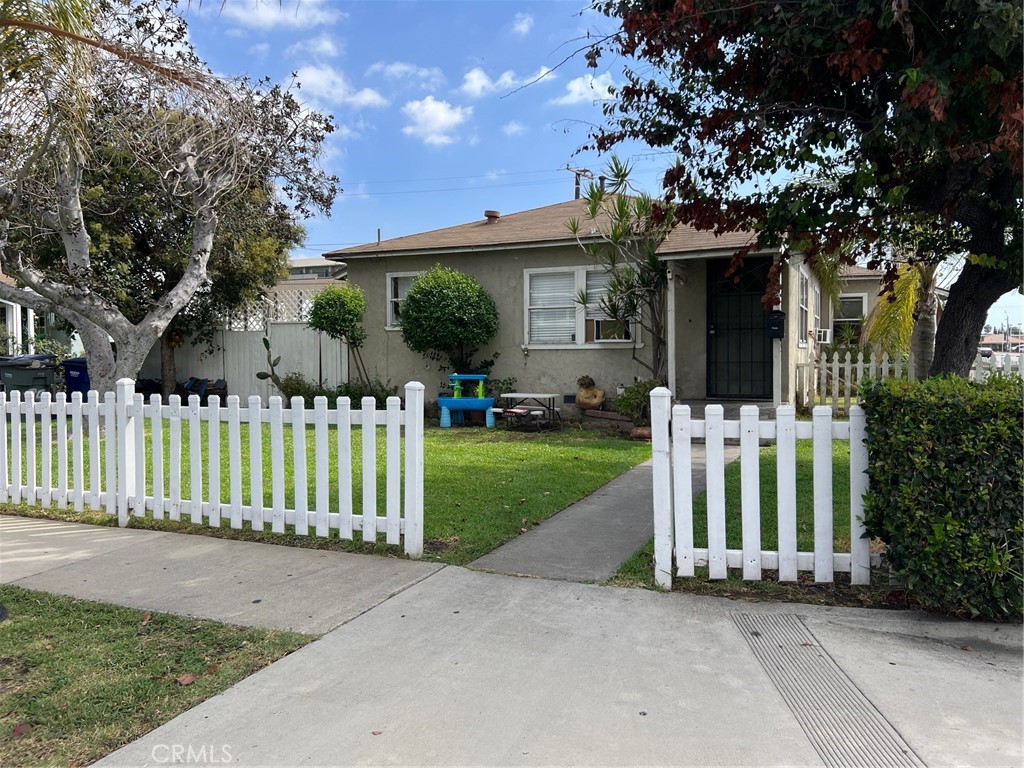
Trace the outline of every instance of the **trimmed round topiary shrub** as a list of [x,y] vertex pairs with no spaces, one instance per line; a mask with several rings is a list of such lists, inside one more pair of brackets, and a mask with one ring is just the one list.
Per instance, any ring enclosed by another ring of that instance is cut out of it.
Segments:
[[493,298],[470,276],[452,269],[437,266],[415,278],[401,305],[400,315],[403,342],[412,350],[433,360],[448,361],[452,372],[470,373],[475,371],[473,359],[480,346],[494,338],[498,330],[498,310]]
[[944,377],[912,383],[894,378],[869,383],[862,391],[867,416],[870,490],[865,498],[865,524],[868,535],[882,539],[886,545],[885,559],[924,607],[958,615],[1000,620],[1022,618],[1022,555],[1024,492],[1024,410],[1024,385],[1020,377],[993,376],[983,383]]

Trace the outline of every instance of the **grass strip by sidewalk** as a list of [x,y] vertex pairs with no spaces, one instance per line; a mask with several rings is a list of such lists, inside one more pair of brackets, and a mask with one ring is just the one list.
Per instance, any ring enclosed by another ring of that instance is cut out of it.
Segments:
[[7,609],[7,619],[0,623],[0,765],[84,765],[97,760],[313,640],[313,636],[272,630],[243,628],[210,621],[151,613],[0,585],[0,601]]
[[[542,434],[470,427],[446,429],[427,428],[425,438],[424,559],[463,565],[489,552],[594,491],[652,455],[650,445],[602,431],[567,428]],[[133,518],[130,526],[321,549],[401,555],[402,549],[378,543],[364,547],[357,532],[355,542],[338,539],[335,531],[328,539],[293,535],[291,525],[285,535],[253,531],[247,522],[241,530],[232,530],[225,520],[219,529],[147,518]],[[10,513],[114,526],[117,521],[104,513],[21,506],[8,506]],[[361,444],[357,429],[353,439],[354,506],[361,509]],[[384,509],[385,469],[382,444],[378,446],[378,512]],[[222,499],[229,499],[226,436],[222,431],[221,465]],[[293,475],[289,458],[285,467],[287,503],[293,496]],[[313,456],[313,430],[307,430],[307,456]],[[310,473],[309,500],[315,499],[314,473]],[[182,489],[189,489],[186,467],[182,467]],[[270,499],[269,472],[263,498]],[[286,444],[286,456],[290,456],[290,443]],[[243,434],[242,447],[248,445]]]

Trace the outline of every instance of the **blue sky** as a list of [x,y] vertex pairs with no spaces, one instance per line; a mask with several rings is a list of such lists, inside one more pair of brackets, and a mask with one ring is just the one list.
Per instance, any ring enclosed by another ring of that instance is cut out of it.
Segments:
[[[610,20],[588,10],[586,0],[546,0],[532,3],[500,1],[402,0],[347,2],[340,0],[208,0],[186,8],[192,44],[218,74],[266,76],[284,83],[296,72],[304,102],[334,116],[338,131],[329,139],[325,166],[340,178],[343,189],[329,219],[309,220],[307,243],[295,256],[314,256],[330,250],[377,240],[378,227],[384,239],[482,219],[485,208],[510,213],[572,199],[574,178],[565,165],[599,172],[605,161],[592,152],[577,153],[592,125],[601,122],[600,102],[609,84],[622,82],[614,61],[595,71],[587,68],[580,51],[588,36],[612,29]],[[620,147],[618,155],[635,163],[634,181],[655,194],[669,158],[639,144]],[[1024,323],[1024,297],[1014,293],[998,301],[990,314],[990,322]]]

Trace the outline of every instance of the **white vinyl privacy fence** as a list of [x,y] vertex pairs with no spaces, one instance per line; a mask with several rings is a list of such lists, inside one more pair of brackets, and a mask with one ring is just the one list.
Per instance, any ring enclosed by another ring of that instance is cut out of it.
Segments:
[[[849,421],[833,421],[830,407],[814,407],[812,422],[797,422],[795,406],[779,406],[775,421],[760,421],[757,406],[742,406],[739,421],[725,421],[722,405],[707,405],[704,420],[692,419],[689,405],[672,405],[670,391],[659,387],[651,392],[655,544],[655,578],[660,587],[670,588],[673,576],[694,577],[696,567],[706,566],[711,579],[726,579],[730,568],[741,569],[745,580],[761,580],[763,570],[777,570],[779,581],[797,581],[799,571],[812,571],[816,582],[832,582],[836,571],[850,573],[851,584],[870,584],[871,558],[868,539],[863,538],[863,495],[868,487],[864,410],[853,405]],[[850,553],[834,552],[833,442],[837,440],[850,442]],[[813,552],[800,552],[797,547],[797,507],[796,440],[813,439]],[[727,549],[724,440],[739,440],[740,448],[742,549]],[[705,443],[706,461],[707,542],[695,547],[692,445],[701,439]],[[771,494],[777,496],[777,551],[762,550],[762,499]],[[760,476],[760,444],[766,442],[777,444],[777,481],[773,487],[763,487]]]
[[19,391],[0,395],[0,502],[107,511],[124,527],[131,516],[151,515],[156,518],[241,529],[245,521],[255,530],[284,533],[288,525],[299,535],[352,537],[359,530],[364,542],[374,542],[381,533],[388,544],[402,544],[410,557],[423,555],[424,386],[416,381],[405,386],[405,409],[398,397],[388,398],[385,411],[377,410],[373,398],[364,398],[356,410],[347,398],[339,398],[330,410],[326,398],[318,398],[310,411],[297,396],[285,410],[280,397],[271,397],[267,408],[256,395],[243,405],[237,396],[228,396],[224,405],[213,395],[204,407],[195,395],[185,402],[173,395],[165,405],[157,394],[147,403],[127,378],[101,400],[94,390],[84,401],[79,394],[21,398]]

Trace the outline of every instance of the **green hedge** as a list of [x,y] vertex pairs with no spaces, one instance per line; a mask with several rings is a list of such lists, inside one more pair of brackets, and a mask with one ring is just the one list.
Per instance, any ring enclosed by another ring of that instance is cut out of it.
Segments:
[[886,560],[925,607],[956,614],[995,619],[1022,618],[1022,550],[1024,494],[1024,383],[1019,376],[992,376],[984,383],[943,377],[912,384],[895,378],[870,382],[862,392],[867,418],[870,490],[865,499],[865,523],[868,534],[886,542]]

